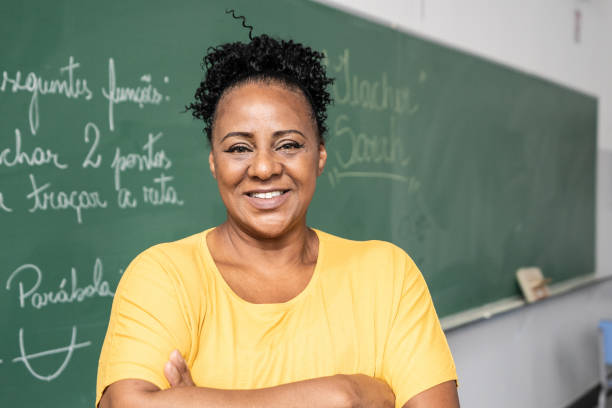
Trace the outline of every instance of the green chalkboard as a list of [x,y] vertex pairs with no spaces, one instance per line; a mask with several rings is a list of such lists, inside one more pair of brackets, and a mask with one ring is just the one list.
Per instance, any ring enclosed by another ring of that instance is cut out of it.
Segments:
[[[0,406],[78,408],[93,405],[96,367],[114,290],[124,268],[137,253],[158,242],[174,240],[223,222],[225,212],[207,167],[207,144],[200,124],[183,112],[201,78],[200,61],[206,48],[222,42],[247,39],[247,32],[224,12],[225,2],[140,0],[126,1],[55,0],[51,1],[3,0],[0,6],[0,294]],[[310,225],[353,239],[387,239],[404,248],[419,264],[429,284],[441,317],[518,294],[514,273],[517,267],[537,265],[556,282],[594,272],[594,199],[597,101],[592,97],[443,46],[314,3],[295,0],[242,0],[231,3],[259,32],[289,37],[326,51],[329,73],[337,78],[333,91],[336,102],[329,115],[328,162],[309,213]]]

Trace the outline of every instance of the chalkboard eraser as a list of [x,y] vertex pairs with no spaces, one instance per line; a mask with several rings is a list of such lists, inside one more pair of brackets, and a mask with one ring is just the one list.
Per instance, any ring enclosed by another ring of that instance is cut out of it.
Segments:
[[536,267],[525,267],[523,268],[519,268],[516,272],[517,279],[522,292],[527,302],[531,303],[544,298],[548,297],[550,293],[548,288],[548,284],[552,280],[544,277],[540,268]]

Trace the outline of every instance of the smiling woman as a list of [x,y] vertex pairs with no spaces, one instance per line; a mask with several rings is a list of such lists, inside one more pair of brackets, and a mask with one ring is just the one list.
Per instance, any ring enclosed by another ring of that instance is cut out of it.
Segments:
[[278,237],[305,226],[306,213],[315,189],[317,178],[323,170],[326,158],[325,145],[320,141],[316,125],[313,121],[310,107],[302,93],[275,83],[247,83],[228,92],[220,101],[213,130],[212,147],[209,159],[211,172],[218,182],[219,190],[228,213],[228,221],[252,236],[262,238]]
[[96,402],[100,408],[138,406],[161,407],[458,407],[455,367],[426,286],[416,265],[404,251],[389,243],[377,241],[353,242],[306,226],[306,214],[328,156],[324,142],[326,108],[330,101],[326,87],[330,84],[321,62],[323,55],[303,45],[262,35],[246,43],[225,44],[210,51],[203,61],[208,73],[196,93],[196,101],[189,106],[195,117],[203,119],[211,147],[209,165],[228,213],[225,223],[174,243],[159,244],[139,255],[124,274],[115,297],[99,365]]

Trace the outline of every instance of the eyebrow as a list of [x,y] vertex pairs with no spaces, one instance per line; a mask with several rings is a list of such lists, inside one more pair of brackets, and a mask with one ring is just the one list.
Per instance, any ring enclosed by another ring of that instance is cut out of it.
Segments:
[[[251,139],[255,136],[250,132],[245,132],[237,131],[235,132],[229,132],[221,139],[220,143],[226,139],[230,137],[243,137]],[[285,130],[281,130],[273,132],[273,138],[277,138],[291,133],[296,133],[300,135],[305,138],[304,134],[300,131],[295,129],[289,129]]]

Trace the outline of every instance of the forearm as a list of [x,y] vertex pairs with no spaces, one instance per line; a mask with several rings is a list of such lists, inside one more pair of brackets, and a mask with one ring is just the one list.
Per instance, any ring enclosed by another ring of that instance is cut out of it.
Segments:
[[160,390],[146,382],[133,383],[137,380],[126,380],[115,383],[107,390],[100,404],[100,408],[128,408],[136,407],[159,408],[273,408],[277,407],[312,408],[343,408],[356,406],[356,397],[350,382],[345,376],[338,375],[329,377],[323,377],[266,388],[250,390],[227,390],[202,387],[175,387],[165,390]]
[[456,381],[452,380],[441,383],[418,394],[404,404],[402,408],[459,408],[459,401],[457,393],[457,388]]

